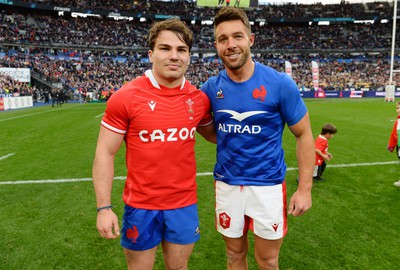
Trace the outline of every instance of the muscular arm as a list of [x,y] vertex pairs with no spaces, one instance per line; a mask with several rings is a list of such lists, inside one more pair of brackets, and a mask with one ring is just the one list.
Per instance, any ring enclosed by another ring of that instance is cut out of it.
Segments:
[[217,143],[216,134],[214,123],[211,124],[206,126],[198,126],[197,128],[197,132],[205,138],[206,140],[215,144]]
[[[120,147],[124,136],[113,132],[101,126],[98,140],[94,161],[92,174],[97,206],[98,208],[104,206],[111,205],[111,195],[114,172],[114,158]],[[97,217],[97,227],[102,237],[109,238],[116,238],[119,234],[119,230],[118,219],[114,212],[110,209],[99,210]]]
[[299,172],[299,182],[297,191],[292,196],[290,200],[289,210],[288,213],[295,216],[299,216],[305,213],[311,207],[312,203],[311,193],[312,185],[312,177],[315,161],[315,156],[314,139],[312,133],[308,112],[297,124],[288,127],[295,136],[297,145],[296,150]]

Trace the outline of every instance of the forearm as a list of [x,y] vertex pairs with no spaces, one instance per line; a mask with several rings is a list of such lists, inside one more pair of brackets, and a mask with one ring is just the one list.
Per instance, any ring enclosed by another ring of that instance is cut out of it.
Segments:
[[102,207],[107,205],[111,205],[111,198],[112,186],[114,174],[114,157],[108,157],[106,158],[102,157],[98,157],[97,154],[93,166],[93,181],[96,198],[97,207]]
[[299,189],[307,191],[311,191],[312,185],[312,178],[315,162],[314,140],[313,139],[312,134],[303,134],[301,137],[297,138],[297,145],[296,152],[298,164],[299,172]]
[[197,132],[208,141],[216,144],[217,142],[216,133],[214,125],[214,123],[211,124],[207,126],[198,126],[197,128]]

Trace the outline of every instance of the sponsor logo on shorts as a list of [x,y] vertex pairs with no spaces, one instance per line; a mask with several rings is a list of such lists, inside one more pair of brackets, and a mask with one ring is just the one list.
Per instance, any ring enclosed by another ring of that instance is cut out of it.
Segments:
[[134,227],[127,229],[126,234],[127,238],[133,243],[136,243],[137,241],[137,237],[138,239],[139,234],[138,230],[136,226],[132,226]]
[[200,234],[200,230],[199,226],[197,226],[195,231],[195,235],[196,235]]
[[222,228],[226,229],[230,227],[230,225],[231,219],[229,215],[228,215],[224,212],[219,214],[219,223]]
[[272,223],[272,228],[273,228],[275,232],[277,232],[279,225],[280,224],[275,223],[273,225]]

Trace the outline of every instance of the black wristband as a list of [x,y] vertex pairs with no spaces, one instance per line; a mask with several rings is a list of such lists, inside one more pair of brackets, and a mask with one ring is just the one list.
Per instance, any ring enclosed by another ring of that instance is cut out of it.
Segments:
[[115,206],[111,205],[106,205],[108,206],[105,206],[97,208],[97,212],[99,212],[101,210],[107,209],[111,209]]

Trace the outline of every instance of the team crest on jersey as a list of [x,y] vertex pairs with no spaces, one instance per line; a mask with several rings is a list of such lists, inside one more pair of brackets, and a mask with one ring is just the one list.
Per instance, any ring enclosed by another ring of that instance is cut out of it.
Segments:
[[262,84],[259,90],[259,88],[254,89],[252,93],[253,98],[256,99],[260,99],[261,102],[264,102],[265,101],[265,97],[267,94],[267,92],[264,86]]
[[189,98],[189,99],[186,100],[185,105],[186,109],[189,114],[194,114],[195,112],[195,102]]
[[219,89],[216,96],[216,99],[223,99],[224,97],[222,89]]

